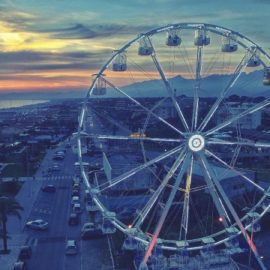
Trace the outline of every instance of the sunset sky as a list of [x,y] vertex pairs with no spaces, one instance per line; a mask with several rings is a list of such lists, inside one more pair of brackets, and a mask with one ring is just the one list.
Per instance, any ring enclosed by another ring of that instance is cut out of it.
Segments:
[[249,37],[269,52],[270,48],[270,29],[269,24],[270,0],[206,0],[202,1],[194,0],[95,0],[0,0],[0,91],[69,90],[83,90],[89,87],[91,80],[91,74],[96,73],[101,67],[111,54],[113,49],[117,49],[124,43],[142,32],[171,23],[184,22],[197,22],[212,23],[233,29]]

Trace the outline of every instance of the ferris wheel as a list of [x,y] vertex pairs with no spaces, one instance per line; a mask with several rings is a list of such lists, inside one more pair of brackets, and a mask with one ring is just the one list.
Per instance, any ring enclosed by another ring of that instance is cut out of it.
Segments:
[[[264,97],[270,83],[270,57],[259,45],[238,32],[216,25],[196,23],[180,23],[158,28],[139,35],[114,52],[110,58],[95,76],[84,101],[79,119],[78,138],[78,155],[82,176],[95,204],[103,214],[103,228],[107,233],[114,232],[109,223],[125,234],[124,247],[128,249],[144,247],[145,252],[142,259],[141,269],[146,268],[149,258],[158,249],[171,251],[194,252],[212,247],[224,247],[231,249],[239,246],[239,241],[245,240],[261,268],[266,270],[253,242],[253,234],[260,230],[260,220],[270,208],[270,195],[267,165],[270,148],[264,116],[268,114],[269,98]],[[99,164],[98,169],[93,170],[93,164]]]

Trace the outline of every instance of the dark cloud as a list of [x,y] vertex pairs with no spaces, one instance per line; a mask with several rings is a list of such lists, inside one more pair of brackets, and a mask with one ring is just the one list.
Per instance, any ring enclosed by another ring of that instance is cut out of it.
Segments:
[[74,52],[54,53],[50,52],[26,51],[16,51],[14,52],[0,52],[0,63],[12,62],[16,62],[16,63],[28,61],[29,62],[36,62],[40,61],[57,60],[61,61],[68,60],[72,60],[70,59],[76,60],[85,59],[96,56],[98,54],[87,52],[82,51]]
[[94,38],[98,36],[98,32],[87,27],[82,24],[76,24],[76,25],[69,27],[57,29],[52,29],[42,30],[41,28],[40,32],[47,33],[51,33],[53,38],[64,39],[89,39]]
[[12,9],[9,7],[0,7],[0,21],[2,21],[6,23],[14,28],[14,31],[25,30],[26,30],[33,25],[40,23],[38,17],[32,14]]
[[106,59],[108,55],[108,51],[105,50],[98,53],[91,53],[82,51],[76,52],[55,53],[45,52],[22,51],[14,52],[0,52],[0,71],[3,75],[3,73],[15,72],[38,71],[68,70],[85,69],[91,69],[95,68],[103,63]]
[[32,31],[36,31],[40,33],[49,33],[52,38],[65,39],[90,39],[102,37],[107,37],[125,35],[132,34],[132,35],[141,33],[153,28],[153,26],[145,25],[139,25],[135,26],[122,24],[109,24],[111,25],[106,24],[98,25],[99,24],[93,25],[77,24],[72,26],[63,28],[39,29],[32,29]]

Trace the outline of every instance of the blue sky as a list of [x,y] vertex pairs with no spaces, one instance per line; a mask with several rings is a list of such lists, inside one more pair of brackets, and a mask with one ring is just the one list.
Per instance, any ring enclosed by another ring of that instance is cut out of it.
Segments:
[[112,50],[118,48],[124,43],[140,33],[156,27],[171,23],[184,22],[200,22],[216,24],[233,29],[249,37],[269,52],[270,48],[270,29],[269,24],[270,0],[207,0],[203,1],[189,0],[153,0],[149,1],[137,0],[132,1],[124,0],[94,0],[90,1],[82,0],[49,0],[45,1],[37,0],[0,0],[0,80],[3,90],[8,91],[15,90],[78,89],[82,89],[89,85],[89,74],[96,72],[110,55]]

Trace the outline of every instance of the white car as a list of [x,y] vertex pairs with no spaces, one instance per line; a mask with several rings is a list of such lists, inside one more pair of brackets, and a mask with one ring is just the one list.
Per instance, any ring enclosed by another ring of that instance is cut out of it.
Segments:
[[48,222],[45,221],[41,219],[37,219],[37,220],[28,221],[26,224],[27,227],[33,229],[40,230],[44,230],[48,229]]
[[101,229],[93,223],[91,222],[84,224],[81,230],[81,239],[85,240],[90,239],[98,238],[102,236],[103,235]]
[[72,207],[74,204],[79,204],[80,203],[80,199],[79,196],[72,196],[71,203]]
[[75,240],[67,240],[65,251],[65,254],[68,255],[76,255],[78,251],[77,245]]

